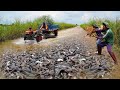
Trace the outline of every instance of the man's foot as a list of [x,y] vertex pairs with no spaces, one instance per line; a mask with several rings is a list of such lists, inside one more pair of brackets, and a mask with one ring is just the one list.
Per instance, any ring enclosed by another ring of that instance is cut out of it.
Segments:
[[97,50],[95,53],[96,54],[98,54]]
[[113,63],[116,65],[118,65],[118,62],[116,61]]
[[99,55],[103,55],[97,52],[95,52],[95,54]]
[[97,53],[99,54],[96,55],[103,55],[101,54]]

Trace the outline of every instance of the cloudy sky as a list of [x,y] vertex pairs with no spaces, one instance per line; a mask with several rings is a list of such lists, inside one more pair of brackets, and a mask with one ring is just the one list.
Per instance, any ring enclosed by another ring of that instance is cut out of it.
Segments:
[[13,23],[15,19],[19,18],[22,21],[31,20],[35,20],[33,19],[43,15],[49,15],[56,21],[60,22],[64,22],[76,24],[80,24],[88,21],[89,19],[94,17],[103,18],[105,17],[110,18],[120,17],[120,11],[0,11],[0,23],[3,24],[8,24]]

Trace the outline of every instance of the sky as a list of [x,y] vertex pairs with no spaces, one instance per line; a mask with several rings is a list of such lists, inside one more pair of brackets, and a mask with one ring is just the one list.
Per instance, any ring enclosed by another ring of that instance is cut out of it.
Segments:
[[113,18],[120,17],[120,11],[0,11],[0,24],[10,24],[14,22],[16,18],[17,19],[20,19],[22,21],[33,20],[38,17],[45,15],[50,15],[53,19],[54,20],[57,22],[63,22],[75,24],[81,24],[86,22],[91,18],[95,18],[93,17],[100,18],[105,18],[105,17],[109,18]]

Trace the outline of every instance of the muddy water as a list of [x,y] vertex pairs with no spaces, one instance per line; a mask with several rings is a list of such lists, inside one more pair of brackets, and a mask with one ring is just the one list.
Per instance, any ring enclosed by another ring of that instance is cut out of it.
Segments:
[[23,38],[18,38],[20,39],[12,40],[0,43],[0,55],[4,53],[4,52],[11,51],[11,52],[18,51],[19,52],[20,51],[24,51],[29,48],[30,50],[30,48],[33,49],[38,47],[47,46],[45,45],[50,43],[43,43],[48,41],[49,40],[44,40],[38,43],[34,40],[27,40],[25,44],[25,42]]
[[[6,51],[12,50],[16,50],[14,49],[19,50],[21,49],[21,50],[25,49],[25,48],[27,44],[26,45],[23,39],[24,38],[19,38],[21,39],[12,40],[0,43],[0,53],[2,53]],[[31,44],[32,46],[33,42],[34,41],[29,41],[28,45],[29,44]]]

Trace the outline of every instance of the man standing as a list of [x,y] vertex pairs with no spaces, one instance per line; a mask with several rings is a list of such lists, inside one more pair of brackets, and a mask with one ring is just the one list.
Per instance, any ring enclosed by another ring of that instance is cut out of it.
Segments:
[[112,48],[114,41],[114,35],[112,31],[109,27],[107,22],[103,22],[105,23],[102,23],[103,27],[103,31],[104,29],[106,31],[105,35],[101,37],[97,37],[97,38],[106,40],[103,42],[97,43],[98,49],[98,53],[101,54],[102,52],[102,47],[107,46],[107,50],[110,55],[114,61],[115,64],[119,64],[117,62],[117,60],[113,51],[112,52]]

